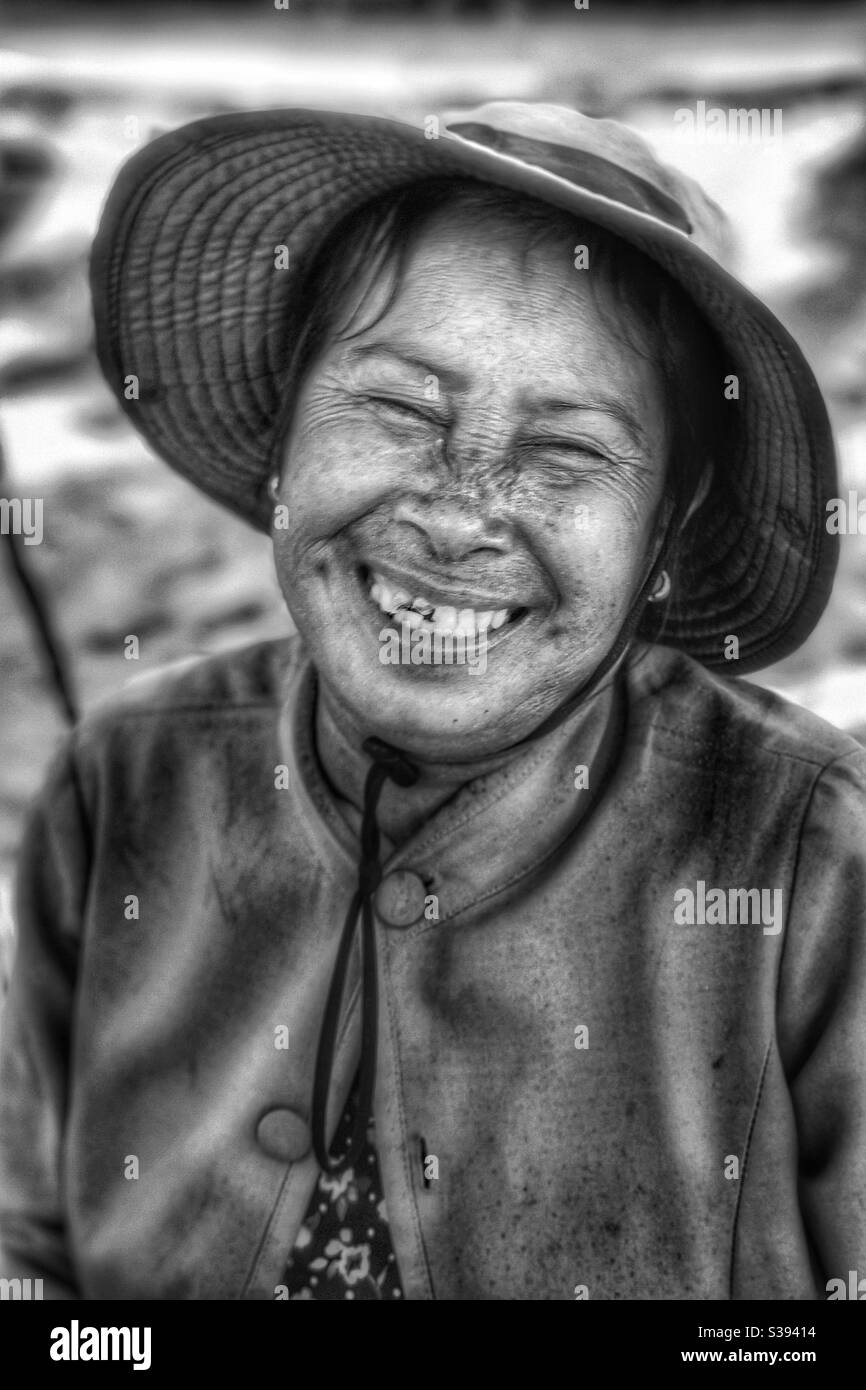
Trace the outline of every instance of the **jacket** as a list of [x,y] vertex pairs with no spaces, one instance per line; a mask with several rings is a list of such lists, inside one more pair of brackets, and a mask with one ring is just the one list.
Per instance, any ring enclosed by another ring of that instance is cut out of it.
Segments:
[[[376,1131],[389,1222],[406,1298],[426,1300],[825,1299],[829,1280],[866,1269],[866,751],[836,729],[757,686],[712,675],[685,655],[657,646],[635,646],[622,670],[623,726],[603,791],[587,811],[568,726],[480,784],[469,784],[398,849],[386,841],[376,911],[380,988]],[[74,730],[33,810],[21,852],[17,902],[19,942],[4,1018],[0,1106],[0,1225],[8,1274],[42,1276],[54,1297],[272,1300],[318,1175],[309,1126],[315,1048],[340,928],[356,881],[358,840],[321,771],[311,737],[316,677],[296,637],[207,659],[134,683]],[[335,1067],[330,1122],[335,1127],[359,1062],[359,970],[354,959]]]

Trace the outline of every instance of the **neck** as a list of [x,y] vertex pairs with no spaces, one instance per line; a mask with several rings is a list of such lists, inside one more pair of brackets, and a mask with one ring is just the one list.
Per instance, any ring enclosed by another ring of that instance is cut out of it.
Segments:
[[[388,780],[383,787],[377,809],[377,820],[381,830],[396,846],[410,838],[427,820],[469,782],[500,772],[536,751],[542,743],[554,748],[569,744],[576,762],[590,764],[603,736],[611,710],[612,685],[609,677],[604,686],[566,719],[560,727],[536,741],[525,742],[470,762],[429,761],[409,756],[419,771],[417,783],[405,789]],[[364,731],[357,728],[325,687],[318,686],[315,715],[315,741],[320,764],[334,791],[358,811],[362,811],[364,784],[372,760],[362,749]]]

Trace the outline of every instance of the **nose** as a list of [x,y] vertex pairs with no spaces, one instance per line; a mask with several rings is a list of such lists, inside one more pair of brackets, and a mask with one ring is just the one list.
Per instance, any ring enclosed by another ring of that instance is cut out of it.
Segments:
[[463,501],[402,499],[395,510],[395,520],[411,527],[423,536],[433,557],[442,562],[454,562],[481,551],[506,552],[509,546],[508,528],[502,521]]

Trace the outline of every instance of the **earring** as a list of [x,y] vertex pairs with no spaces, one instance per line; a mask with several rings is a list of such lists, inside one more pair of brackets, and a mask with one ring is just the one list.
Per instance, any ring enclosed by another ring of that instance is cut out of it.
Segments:
[[278,500],[278,493],[280,481],[279,473],[273,473],[270,478],[267,487],[268,494],[272,502],[276,503]]
[[649,602],[662,602],[667,598],[671,591],[672,586],[670,576],[666,570],[662,570],[659,574],[655,587],[648,599]]

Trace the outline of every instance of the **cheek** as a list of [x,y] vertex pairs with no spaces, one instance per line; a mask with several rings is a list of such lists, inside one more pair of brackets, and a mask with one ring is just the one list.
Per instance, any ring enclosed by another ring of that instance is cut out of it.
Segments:
[[289,510],[292,529],[300,543],[326,539],[396,496],[398,491],[412,485],[423,474],[425,462],[421,446],[396,443],[374,422],[361,412],[319,407],[302,412],[288,445],[283,468],[281,496]]
[[546,499],[543,507],[538,497],[532,502],[525,501],[521,510],[524,518],[536,518],[527,529],[529,542],[552,576],[562,605],[593,595],[594,603],[609,594],[615,608],[622,594],[629,595],[642,575],[653,526],[654,500],[631,494],[621,496],[612,488],[599,487],[568,490]]
[[627,560],[628,552],[623,543],[611,546],[605,545],[582,547],[577,553],[564,547],[557,557],[557,602],[544,627],[544,634],[553,662],[564,673],[571,672],[585,663],[590,653],[596,660],[614,639],[624,621],[639,581]]

